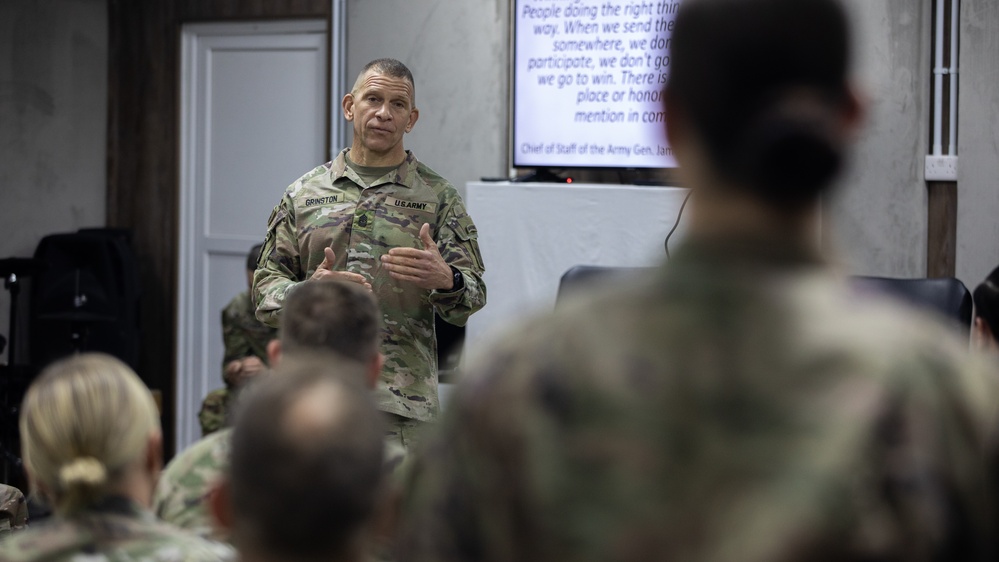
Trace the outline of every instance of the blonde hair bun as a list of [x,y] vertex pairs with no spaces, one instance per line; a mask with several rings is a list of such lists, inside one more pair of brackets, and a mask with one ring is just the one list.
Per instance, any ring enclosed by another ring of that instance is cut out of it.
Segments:
[[150,392],[134,371],[120,360],[106,354],[86,353],[65,358],[50,364],[30,386],[22,403],[19,421],[25,470],[46,494],[57,515],[67,515],[94,505],[123,477],[129,467],[143,460],[151,445],[150,436],[160,432],[159,416]]
[[98,488],[107,482],[107,471],[102,463],[94,457],[85,456],[76,458],[61,467],[59,471],[59,479],[60,483],[64,489],[70,489],[82,486],[92,488]]

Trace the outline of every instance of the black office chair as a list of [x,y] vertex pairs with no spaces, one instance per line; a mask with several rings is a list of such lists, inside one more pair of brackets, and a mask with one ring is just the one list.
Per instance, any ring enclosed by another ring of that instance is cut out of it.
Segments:
[[581,289],[613,280],[630,277],[655,268],[647,267],[624,267],[581,265],[577,265],[572,267],[561,276],[556,299],[556,306],[569,295]]
[[438,374],[439,382],[446,383],[456,383],[458,379],[458,370],[463,350],[466,326],[456,326],[447,322],[435,313],[435,329],[437,337],[438,351]]
[[961,281],[955,278],[898,278],[855,276],[850,281],[852,286],[859,291],[880,293],[897,299],[917,308],[933,312],[957,324],[965,335],[970,334],[973,306],[971,293]]

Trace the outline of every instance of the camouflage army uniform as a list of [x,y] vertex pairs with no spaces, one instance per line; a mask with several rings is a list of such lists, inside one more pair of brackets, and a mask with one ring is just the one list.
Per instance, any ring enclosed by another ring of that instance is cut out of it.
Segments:
[[14,531],[23,529],[27,523],[27,504],[23,493],[16,487],[0,484],[0,538]]
[[[230,451],[232,428],[226,428],[200,440],[174,458],[163,470],[153,498],[153,511],[162,520],[203,537],[224,541],[229,540],[215,528],[205,500],[214,485],[223,475],[228,466]],[[406,452],[387,440],[384,460],[386,472],[398,483]]]
[[55,517],[0,540],[0,560],[7,562],[134,562],[226,561],[235,559],[235,553],[229,546],[204,540],[158,521],[148,512],[143,510],[131,501],[121,497],[110,497],[98,506],[71,517]]
[[247,290],[234,297],[222,311],[222,329],[225,349],[223,363],[223,367],[231,361],[245,357],[254,356],[260,358],[266,365],[267,359],[267,344],[277,336],[277,329],[261,323],[255,316],[255,306]]
[[851,560],[981,560],[996,536],[994,463],[997,396],[995,366],[971,355],[950,330],[912,311],[853,292],[809,253],[774,241],[689,241],[663,269],[640,281],[604,288],[599,294],[565,303],[553,316],[521,328],[470,369],[432,439],[414,462],[398,554],[399,561],[636,560],[730,561]]
[[[434,311],[450,323],[463,325],[469,316],[485,304],[486,297],[481,256],[478,249],[476,229],[454,187],[407,152],[406,160],[395,170],[374,181],[366,189],[364,181],[346,164],[346,149],[333,161],[317,167],[293,183],[273,212],[253,283],[258,319],[276,326],[285,296],[296,284],[309,278],[324,260],[324,249],[331,246],[337,258],[332,268],[363,274],[371,284],[383,314],[383,338],[381,350],[386,359],[375,398],[381,410],[407,418],[425,421],[435,419],[438,409],[436,340],[434,326]],[[419,237],[420,227],[429,222],[432,234],[445,261],[462,273],[464,288],[454,292],[430,291],[393,279],[381,270],[381,257],[394,247],[422,247]]]
[[[222,311],[222,328],[224,343],[223,369],[231,361],[254,355],[267,364],[267,343],[277,337],[277,330],[260,322],[255,316],[255,308],[248,291],[244,291],[232,299]],[[207,435],[225,426],[230,406],[235,394],[232,382],[223,375],[226,387],[212,391],[205,397],[198,415],[203,435]]]
[[153,499],[153,512],[162,520],[203,537],[208,537],[221,540],[226,538],[216,532],[205,500],[212,487],[219,480],[228,463],[232,429],[226,428],[205,437],[174,457],[162,471]]
[[202,431],[202,436],[206,436],[215,432],[225,427],[228,417],[230,409],[230,403],[235,393],[228,388],[222,388],[211,391],[205,396],[198,414],[198,418]]

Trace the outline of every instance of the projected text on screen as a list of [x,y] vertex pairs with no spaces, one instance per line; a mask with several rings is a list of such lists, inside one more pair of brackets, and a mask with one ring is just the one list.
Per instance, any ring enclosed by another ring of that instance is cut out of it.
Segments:
[[665,120],[661,98],[670,68],[669,45],[680,0],[516,0],[515,13],[514,126],[513,163],[520,167],[616,167],[629,168],[672,167],[676,164],[665,138]]

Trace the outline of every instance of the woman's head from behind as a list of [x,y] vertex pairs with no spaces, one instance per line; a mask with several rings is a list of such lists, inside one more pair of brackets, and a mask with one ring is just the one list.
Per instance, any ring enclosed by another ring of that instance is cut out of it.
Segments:
[[149,391],[132,370],[119,360],[104,354],[88,353],[61,360],[47,367],[29,389],[23,401],[20,417],[23,456],[31,483],[53,504],[57,513],[66,515],[87,507],[110,495],[125,495],[141,503],[148,503],[161,458],[161,438],[157,409]]
[[859,104],[848,86],[849,36],[846,15],[836,0],[685,0],[678,15],[672,42],[670,78],[667,87],[667,120],[670,139],[684,167],[683,157],[695,144],[703,168],[710,169],[717,182],[775,206],[795,209],[812,203],[840,170],[847,141],[859,114]]
[[999,350],[999,267],[996,267],[988,276],[974,291],[973,296],[975,311],[972,334],[973,342],[977,348]]

